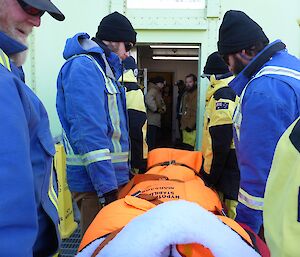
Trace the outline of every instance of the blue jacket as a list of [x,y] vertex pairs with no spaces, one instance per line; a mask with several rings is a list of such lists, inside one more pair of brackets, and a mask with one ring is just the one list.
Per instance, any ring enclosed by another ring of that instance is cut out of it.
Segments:
[[21,71],[8,59],[7,55],[27,49],[8,36],[0,32],[0,76],[0,93],[1,97],[0,106],[0,132],[1,136],[0,153],[0,193],[1,197],[0,206],[0,255],[9,257],[52,256],[58,250],[59,242],[58,223],[56,186],[52,170],[52,159],[55,153],[54,145],[50,131],[48,118],[45,108],[36,95],[23,82],[19,76]]
[[63,55],[67,61],[60,70],[57,82],[57,110],[65,135],[65,149],[67,153],[67,178],[71,192],[87,192],[96,191],[99,197],[127,183],[129,178],[129,142],[127,118],[125,95],[125,91],[117,81],[122,71],[119,57],[107,48],[102,48],[85,33],[80,33],[67,40]]
[[275,148],[280,137],[287,128],[300,114],[300,60],[288,53],[284,44],[278,40],[269,45],[253,59],[243,71],[229,84],[241,98],[240,104],[236,110],[234,117],[234,133],[236,149],[241,176],[241,186],[239,194],[239,202],[251,209],[261,211],[263,208],[263,199],[266,182],[268,177]]

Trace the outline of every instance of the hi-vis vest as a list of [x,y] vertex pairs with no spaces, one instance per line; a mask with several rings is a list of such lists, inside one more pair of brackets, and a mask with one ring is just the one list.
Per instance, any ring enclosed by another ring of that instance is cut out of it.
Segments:
[[[114,131],[111,139],[113,147],[113,151],[109,149],[100,149],[86,153],[83,155],[74,154],[74,152],[68,139],[65,132],[63,132],[63,138],[65,150],[67,155],[66,164],[72,166],[86,166],[93,163],[105,160],[111,160],[112,163],[128,162],[129,156],[129,151],[122,151],[122,147],[120,143],[121,133],[120,123],[119,118],[116,95],[117,91],[111,79],[107,77],[103,70],[99,64],[92,56],[85,54],[80,54],[72,57],[67,61],[74,59],[79,56],[84,56],[88,58],[93,61],[93,62],[102,74],[105,81],[105,85],[107,89],[111,94],[108,94],[108,99],[109,117]],[[102,59],[107,62],[106,58]],[[108,67],[110,65],[107,63]]]
[[9,60],[8,56],[4,53],[2,49],[0,47],[0,64],[2,65],[10,71],[11,71],[10,63]]
[[265,236],[272,255],[272,257],[291,257],[299,255],[300,216],[300,118],[298,118],[286,131],[282,136],[279,141],[276,148],[271,168],[266,187],[263,215],[264,220]]
[[[196,203],[203,207],[207,210],[217,215],[222,213],[222,206],[220,201],[216,192],[206,186],[198,175],[202,162],[202,156],[201,152],[196,152],[173,149],[166,149],[162,148],[153,150],[149,153],[148,162],[148,172],[143,175],[137,175],[124,187],[120,193],[120,197],[124,197],[104,207],[98,214],[86,232],[79,247],[79,252],[96,240],[106,236],[110,240],[128,223],[134,218],[148,211],[163,202],[182,199]],[[190,244],[186,245],[177,245],[178,251],[184,255],[181,256],[198,257],[202,256],[213,257],[210,250],[198,244]],[[246,231],[235,222],[227,217],[221,216],[217,216],[234,231],[235,231],[251,246],[252,242]],[[98,248],[98,253],[104,246],[102,244]],[[96,256],[96,252],[91,256]]]

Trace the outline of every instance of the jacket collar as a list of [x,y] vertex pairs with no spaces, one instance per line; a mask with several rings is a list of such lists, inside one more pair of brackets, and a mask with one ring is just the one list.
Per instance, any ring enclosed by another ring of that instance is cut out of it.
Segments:
[[9,56],[13,54],[14,54],[27,50],[27,47],[24,45],[20,43],[3,32],[0,31],[0,47],[4,52],[5,54]]
[[100,40],[94,37],[91,39],[98,44],[102,49],[104,53],[101,54],[101,55],[106,67],[106,75],[111,78],[115,80],[121,76],[122,72],[123,71],[121,62],[119,57],[114,53]]
[[232,81],[234,77],[232,76],[222,79],[216,79],[215,75],[211,75],[210,78],[210,84],[207,90],[206,97],[206,101],[208,102],[214,94],[215,92],[221,88],[228,86],[228,83]]
[[281,41],[277,40],[275,41],[264,48],[244,69],[229,85],[236,93],[239,97],[243,90],[246,85],[251,79],[276,53],[285,49],[286,48],[285,44]]

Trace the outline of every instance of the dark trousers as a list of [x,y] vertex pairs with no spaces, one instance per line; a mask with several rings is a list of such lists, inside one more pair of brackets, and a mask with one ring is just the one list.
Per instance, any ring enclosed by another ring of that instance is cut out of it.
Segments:
[[156,148],[157,143],[157,139],[158,131],[160,128],[156,126],[152,125],[148,125],[147,132],[147,142],[149,151],[155,148]]

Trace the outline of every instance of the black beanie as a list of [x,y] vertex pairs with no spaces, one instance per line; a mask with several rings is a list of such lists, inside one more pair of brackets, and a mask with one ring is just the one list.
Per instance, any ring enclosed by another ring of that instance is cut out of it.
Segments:
[[269,41],[262,29],[259,25],[243,12],[241,11],[230,10],[225,13],[222,23],[220,27],[219,32],[218,50],[221,55],[235,53],[241,50],[246,49],[252,46],[255,42],[260,41],[264,43],[268,43]]
[[101,21],[98,27],[98,30],[95,37],[101,40],[105,40],[115,42],[130,42],[134,44],[136,43],[136,33],[132,25],[128,19],[123,15],[117,12],[114,12],[104,17]]
[[207,59],[206,64],[204,68],[203,73],[206,75],[210,75],[225,74],[230,72],[227,65],[225,63],[218,52],[213,52]]

